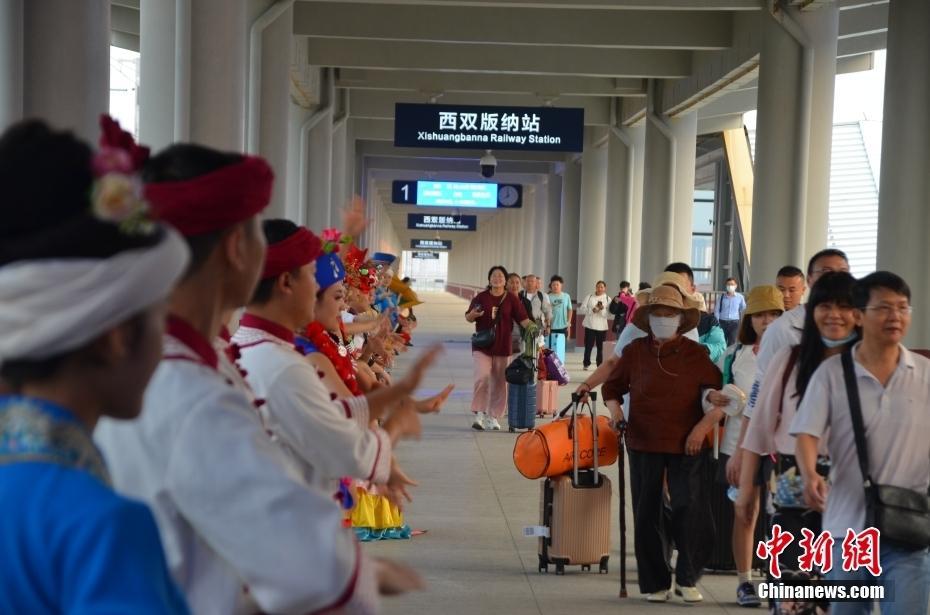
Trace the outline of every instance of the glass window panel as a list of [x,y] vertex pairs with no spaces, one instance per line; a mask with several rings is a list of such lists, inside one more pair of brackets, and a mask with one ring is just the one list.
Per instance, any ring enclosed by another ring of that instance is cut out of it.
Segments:
[[692,232],[698,232],[713,233],[713,222],[715,205],[713,201],[708,202],[696,200],[694,206]]
[[691,266],[695,269],[709,269],[712,267],[713,237],[710,235],[692,235]]
[[711,287],[711,272],[708,270],[694,270],[695,285],[699,287]]

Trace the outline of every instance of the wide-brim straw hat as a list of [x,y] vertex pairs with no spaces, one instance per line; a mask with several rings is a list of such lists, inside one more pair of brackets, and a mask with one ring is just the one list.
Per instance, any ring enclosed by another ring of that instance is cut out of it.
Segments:
[[632,321],[635,326],[646,332],[652,332],[649,323],[649,316],[654,306],[666,306],[680,310],[682,315],[678,333],[683,333],[695,328],[700,320],[700,313],[694,300],[684,293],[678,285],[663,284],[637,293],[637,300],[639,304]]

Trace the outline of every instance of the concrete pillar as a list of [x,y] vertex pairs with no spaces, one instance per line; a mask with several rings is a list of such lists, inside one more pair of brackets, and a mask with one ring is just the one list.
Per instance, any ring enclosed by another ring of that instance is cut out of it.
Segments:
[[672,206],[675,195],[674,171],[676,150],[671,132],[664,119],[657,115],[661,99],[658,84],[650,79],[645,133],[645,148],[643,196],[641,265],[640,280],[651,281],[671,261],[673,228]]
[[[830,181],[835,82],[836,74],[837,40],[839,29],[839,8],[837,3],[826,3],[814,10],[803,11],[798,14],[799,21],[805,32],[813,50],[813,63],[811,85],[809,149],[806,201],[804,257],[808,258],[828,245]],[[924,27],[930,27],[930,22],[926,22]]]
[[626,129],[630,135],[633,146],[633,160],[632,194],[630,224],[630,259],[628,279],[634,286],[634,290],[641,279],[641,261],[643,226],[642,222],[643,212],[643,194],[645,159],[645,120],[637,125]]
[[692,112],[668,119],[668,124],[674,136],[675,147],[674,192],[674,200],[672,206],[672,232],[671,261],[690,263],[693,221],[697,122],[697,112]]
[[[804,204],[798,200],[799,190],[795,159],[800,150],[800,133],[792,128],[797,127],[800,91],[799,76],[802,59],[801,49],[789,33],[765,11],[762,16],[762,41],[760,57],[754,181],[751,261],[751,279],[753,285],[771,280],[781,266],[791,264],[803,267],[804,249]],[[806,197],[806,190],[800,194]]]
[[582,167],[581,201],[579,223],[577,285],[576,289],[580,296],[593,292],[595,283],[604,276],[604,262],[607,200],[607,169],[608,155],[606,143],[607,131],[602,128],[589,127],[585,129],[585,142]]
[[246,123],[244,102],[247,96],[246,77],[248,62],[248,8],[246,0],[198,0],[191,4],[190,111],[190,139],[194,142],[227,151],[244,151]]
[[276,174],[271,202],[265,213],[266,217],[282,217],[287,215],[289,137],[299,140],[299,135],[289,132],[290,81],[289,76],[293,22],[293,8],[288,8],[273,22],[266,27],[262,35],[262,57],[258,153],[267,159]]
[[608,292],[615,292],[621,280],[629,278],[632,222],[632,167],[634,154],[629,132],[623,129],[611,129],[607,146],[607,171],[605,233],[604,270],[604,280],[608,283]]
[[[803,266],[808,256],[825,246],[829,205],[829,184],[838,11],[834,5],[802,15],[793,10],[777,14],[782,23],[765,10],[761,17],[762,35],[760,57],[756,140],[751,281],[755,283],[772,279],[777,269],[786,264]],[[806,50],[800,41],[810,45]]]
[[[141,0],[140,8],[140,138],[157,150],[174,141],[190,141],[227,151],[245,151],[248,52],[249,4],[246,0],[204,0],[177,2],[162,0]],[[283,94],[278,90],[282,71],[286,74],[290,48],[281,37],[287,25],[276,23],[268,28],[276,33],[273,41],[266,30],[263,46],[263,92],[262,103],[271,107],[261,120],[272,133],[281,134],[285,115],[280,103],[287,94],[286,86]],[[286,156],[277,144],[275,171],[283,170],[281,163]],[[274,196],[276,213],[284,212],[280,203]],[[277,194],[284,195],[286,191],[283,184]]]
[[23,117],[23,70],[24,48],[23,33],[24,23],[23,0],[1,0],[0,5],[0,131]]
[[889,7],[887,58],[886,62],[880,193],[879,198],[877,269],[892,271],[903,277],[911,287],[914,310],[906,343],[910,347],[930,348],[930,282],[923,248],[927,241],[927,230],[930,226],[930,174],[927,169],[930,155],[930,80],[930,39],[927,35],[927,26],[930,22],[930,2],[892,2]]
[[578,264],[578,247],[581,181],[582,171],[579,163],[570,158],[565,164],[562,181],[562,192],[560,216],[560,228],[558,248],[558,270],[551,272],[550,276],[557,273],[565,279],[565,285],[563,289],[574,298],[576,296]]
[[179,3],[160,0],[140,0],[140,65],[139,106],[139,139],[157,152],[177,140],[186,140],[189,136],[189,126],[185,125],[185,134],[180,134],[182,116],[189,116],[189,81],[183,86],[180,80],[189,77],[189,40],[181,40],[185,32],[189,33],[190,15],[177,15]]
[[542,271],[538,272],[543,278],[543,289],[550,276],[556,273],[559,266],[559,246],[561,238],[561,218],[563,183],[563,176],[552,172],[548,177],[548,187],[546,209],[546,253],[544,262],[542,266]]
[[332,183],[332,165],[333,135],[332,110],[326,112],[327,116],[317,123],[315,127],[310,131],[308,140],[309,156],[309,166],[299,171],[306,174],[307,180],[306,184],[307,190],[306,198],[307,208],[306,214],[309,226],[317,231],[332,226],[333,222],[331,215]]
[[96,144],[99,136],[99,116],[109,110],[109,71],[110,3],[106,0],[87,0],[80,2],[69,0],[29,0],[23,3],[23,116],[44,119],[57,128],[73,130],[76,135],[90,143]]
[[347,121],[342,121],[333,126],[331,166],[332,171],[331,186],[331,207],[332,213],[331,218],[334,225],[341,225],[341,212],[346,206],[350,196],[346,194],[346,160],[347,138]]

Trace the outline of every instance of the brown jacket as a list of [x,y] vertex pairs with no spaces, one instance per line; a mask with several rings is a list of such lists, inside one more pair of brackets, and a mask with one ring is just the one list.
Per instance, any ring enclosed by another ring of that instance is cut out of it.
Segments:
[[633,451],[678,454],[684,454],[686,439],[691,430],[704,416],[700,397],[707,388],[720,389],[722,379],[720,371],[711,361],[705,346],[682,336],[663,345],[660,357],[653,338],[649,337],[634,340],[624,350],[621,358],[603,386],[604,400],[620,400],[625,393],[630,393],[630,403],[626,445]]

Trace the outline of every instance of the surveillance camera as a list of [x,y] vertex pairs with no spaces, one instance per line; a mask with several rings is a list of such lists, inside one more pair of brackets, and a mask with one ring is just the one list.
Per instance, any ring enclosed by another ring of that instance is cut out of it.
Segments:
[[497,164],[497,160],[493,155],[490,150],[486,150],[486,154],[482,156],[479,162],[482,176],[486,178],[490,178],[494,176]]

